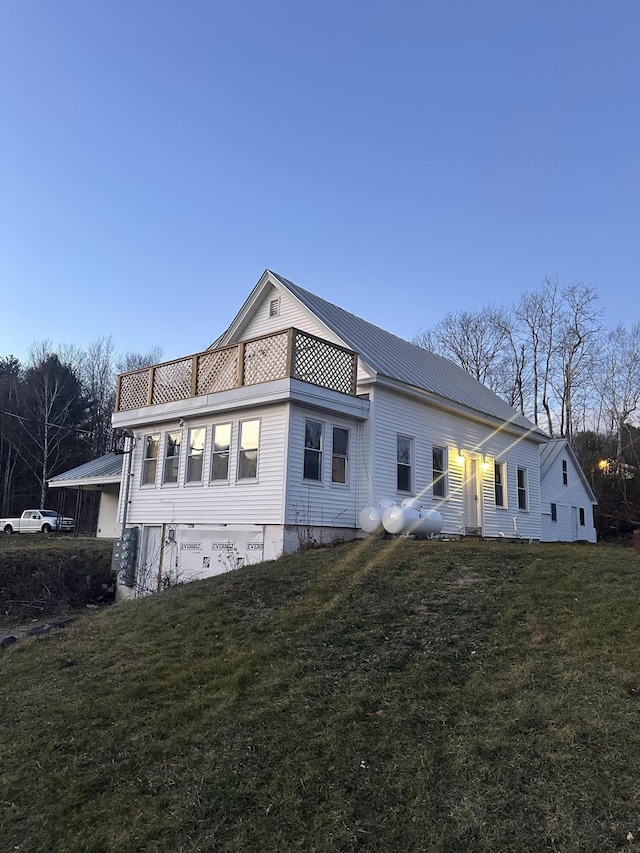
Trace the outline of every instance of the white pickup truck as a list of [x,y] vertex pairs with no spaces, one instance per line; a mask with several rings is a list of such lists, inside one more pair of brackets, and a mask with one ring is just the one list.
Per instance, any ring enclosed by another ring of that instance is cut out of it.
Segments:
[[74,519],[60,516],[56,512],[49,510],[30,509],[24,511],[19,518],[0,518],[0,530],[7,534],[18,533],[33,533],[37,532],[48,533],[55,531],[73,531],[75,526]]

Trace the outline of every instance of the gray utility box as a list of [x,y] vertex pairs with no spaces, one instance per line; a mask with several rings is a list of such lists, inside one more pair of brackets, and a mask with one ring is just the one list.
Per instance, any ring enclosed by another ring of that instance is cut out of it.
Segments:
[[112,560],[111,568],[117,574],[119,582],[128,587],[133,587],[135,584],[135,568],[138,546],[139,527],[134,527],[130,528],[125,528],[119,540],[114,541]]

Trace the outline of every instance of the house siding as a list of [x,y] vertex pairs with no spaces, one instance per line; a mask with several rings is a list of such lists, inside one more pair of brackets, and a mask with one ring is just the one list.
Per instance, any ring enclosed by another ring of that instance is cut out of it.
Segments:
[[[410,437],[413,445],[412,494],[419,498],[425,508],[438,510],[443,515],[443,533],[456,535],[465,533],[464,488],[464,466],[458,463],[458,453],[477,460],[479,518],[482,535],[540,539],[540,521],[539,455],[537,442],[463,418],[438,409],[394,391],[376,386],[373,395],[373,441],[376,451],[373,460],[373,502],[391,498],[398,503],[410,495],[397,491],[396,468],[396,442],[398,434]],[[448,459],[447,494],[444,499],[432,495],[432,449],[434,445],[446,448]],[[493,463],[496,459],[507,463],[507,509],[502,509],[495,506]],[[528,473],[528,510],[518,510],[517,497],[517,467],[525,468]]]
[[[291,525],[298,524],[324,527],[355,528],[357,520],[357,501],[359,474],[358,466],[360,435],[360,427],[358,421],[299,406],[292,406],[289,427],[289,456],[286,491],[286,523]],[[303,479],[305,423],[307,419],[323,423],[322,480],[318,482]],[[349,444],[347,484],[331,483],[332,447],[332,430],[334,426],[349,430]]]
[[[139,433],[133,459],[128,524],[231,524],[283,524],[283,502],[282,487],[286,452],[288,404],[278,406],[249,409],[238,412],[217,414],[215,418],[195,419],[188,424],[189,428],[205,427],[206,435],[203,463],[203,482],[199,484],[185,484],[188,434],[187,425],[182,430],[182,443],[177,485],[161,485],[163,440],[166,433],[179,429],[178,424],[150,425]],[[240,421],[260,418],[258,473],[256,480],[244,481],[237,479],[239,429]],[[228,482],[209,482],[212,441],[212,424],[231,423],[231,441]],[[155,486],[141,486],[142,465],[144,450],[144,435],[160,432],[160,457],[158,461]]]
[[[593,515],[593,503],[586,490],[580,475],[570,455],[565,450],[556,458],[542,480],[541,485],[542,503],[541,512],[543,541],[570,541],[583,540],[596,543],[597,537]],[[568,484],[563,485],[562,460],[567,462]],[[551,502],[556,503],[557,521],[553,522],[551,516]],[[579,522],[579,509],[584,509],[585,525],[581,526]]]

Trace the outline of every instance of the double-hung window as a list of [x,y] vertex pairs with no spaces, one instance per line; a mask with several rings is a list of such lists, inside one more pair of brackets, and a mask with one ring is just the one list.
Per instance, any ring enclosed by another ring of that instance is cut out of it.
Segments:
[[259,419],[254,420],[242,421],[240,424],[238,462],[238,479],[257,479],[260,423]]
[[411,492],[412,488],[412,439],[405,436],[397,435],[397,490],[401,492]]
[[331,478],[333,483],[346,484],[347,479],[349,448],[349,430],[339,427],[334,426],[332,440],[332,471]]
[[528,511],[528,473],[526,468],[517,467],[517,483],[518,505],[519,510]]
[[322,481],[322,463],[323,423],[314,420],[306,419],[305,424],[304,452],[303,469],[303,479],[307,480]]
[[213,426],[211,471],[211,481],[224,481],[228,480],[229,472],[229,460],[231,437],[231,423],[217,424]]
[[507,504],[506,495],[506,462],[494,462],[494,481],[495,503],[496,507],[506,508]]
[[435,497],[445,498],[446,494],[446,447],[433,446],[432,451],[432,492]]
[[142,471],[142,485],[151,485],[155,484],[159,451],[159,433],[147,435],[145,438],[144,449],[144,455]]
[[203,470],[203,462],[205,438],[206,432],[205,428],[194,428],[189,430],[188,453],[186,479],[186,483],[195,483],[202,482]]
[[182,431],[175,431],[166,434],[165,443],[164,463],[163,474],[163,484],[177,484],[180,459],[180,452],[182,436]]
[[568,469],[567,460],[563,459],[562,462],[562,477],[563,485],[568,485]]

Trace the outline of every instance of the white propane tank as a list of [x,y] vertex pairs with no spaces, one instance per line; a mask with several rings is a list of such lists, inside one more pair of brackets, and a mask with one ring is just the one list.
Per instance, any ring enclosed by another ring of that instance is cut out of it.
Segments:
[[401,503],[401,507],[411,508],[420,511],[422,508],[422,504],[418,498],[405,498]]
[[367,533],[374,533],[381,525],[382,521],[383,509],[380,507],[367,506],[359,513],[359,525],[362,530]]
[[443,520],[442,516],[438,511],[432,510],[427,510],[420,513],[420,518],[414,527],[413,525],[411,532],[418,536],[430,536],[441,532],[443,524]]
[[382,521],[385,530],[389,533],[395,535],[409,532],[411,527],[419,518],[419,514],[417,510],[407,507],[396,506],[386,509],[383,514]]

